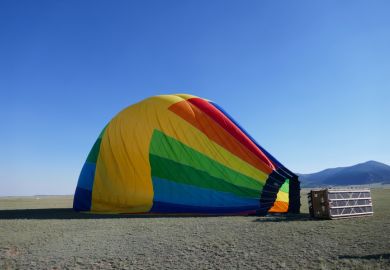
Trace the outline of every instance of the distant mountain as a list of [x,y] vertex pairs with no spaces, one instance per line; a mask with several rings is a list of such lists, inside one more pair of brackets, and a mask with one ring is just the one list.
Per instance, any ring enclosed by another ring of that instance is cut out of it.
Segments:
[[326,169],[322,171],[316,173],[308,174],[298,174],[301,182],[302,187],[336,186],[355,185],[366,185],[379,183],[382,184],[390,184],[390,166],[379,162],[373,161],[367,161],[367,162],[358,164],[348,167],[343,167]]

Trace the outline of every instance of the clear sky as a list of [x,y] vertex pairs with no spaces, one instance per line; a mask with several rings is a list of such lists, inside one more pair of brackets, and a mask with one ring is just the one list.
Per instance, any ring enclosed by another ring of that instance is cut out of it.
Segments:
[[243,126],[256,140],[290,169],[302,173],[314,172],[329,167],[345,166],[374,159],[390,165],[390,1],[226,1],[195,0],[159,1],[5,1],[0,1],[0,114],[1,118],[0,139],[0,195],[59,194],[73,194],[80,171],[89,151],[102,128],[114,115],[125,107],[152,95],[175,93],[188,93],[207,98],[219,104]]

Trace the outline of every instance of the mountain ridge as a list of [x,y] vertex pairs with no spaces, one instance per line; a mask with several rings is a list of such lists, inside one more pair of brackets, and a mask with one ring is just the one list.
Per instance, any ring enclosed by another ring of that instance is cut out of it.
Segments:
[[371,160],[365,162],[356,164],[351,166],[331,168],[325,169],[315,173],[307,174],[298,174],[302,187],[331,186],[359,185],[382,184],[390,184],[390,166],[380,162]]

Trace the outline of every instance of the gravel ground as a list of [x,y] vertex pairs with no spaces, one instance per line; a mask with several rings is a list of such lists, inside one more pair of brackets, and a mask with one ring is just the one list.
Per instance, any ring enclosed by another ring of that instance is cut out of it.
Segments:
[[306,195],[302,196],[302,214],[293,216],[273,216],[260,218],[252,216],[206,217],[163,217],[92,215],[75,213],[70,209],[72,202],[72,196],[51,196],[11,198],[0,198],[0,269],[109,269],[113,268],[128,269],[276,269],[390,269],[390,189],[376,189],[372,191],[375,215],[370,217],[340,220],[311,220],[307,212]]

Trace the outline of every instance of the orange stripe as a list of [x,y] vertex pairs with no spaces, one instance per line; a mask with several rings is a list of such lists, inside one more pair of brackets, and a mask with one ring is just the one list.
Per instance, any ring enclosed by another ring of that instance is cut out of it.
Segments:
[[256,168],[268,174],[272,173],[272,169],[268,166],[258,157],[239,142],[229,133],[219,125],[212,119],[198,108],[189,102],[185,100],[174,104],[169,107],[169,111],[170,110],[182,118],[205,134],[208,138],[224,148],[228,151],[250,164]]
[[275,201],[274,205],[273,206],[269,211],[269,212],[278,213],[283,213],[288,212],[288,208],[289,204],[287,202],[279,201]]
[[192,98],[187,101],[194,105],[207,115],[223,128],[250,151],[253,153],[266,164],[274,170],[275,168],[271,161],[267,158],[261,150],[254,144],[252,140],[247,137],[242,131],[242,130],[235,125],[227,116],[214,106],[210,103],[203,99],[199,98]]

